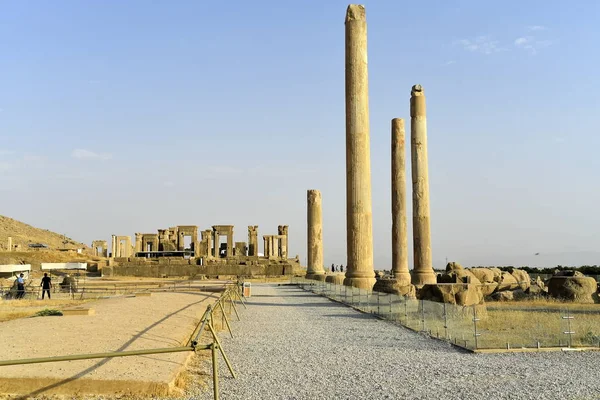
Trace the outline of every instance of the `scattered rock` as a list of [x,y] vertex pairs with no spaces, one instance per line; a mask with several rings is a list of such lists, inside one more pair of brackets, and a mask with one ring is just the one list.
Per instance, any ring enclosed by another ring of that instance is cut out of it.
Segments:
[[508,290],[513,290],[519,287],[516,278],[508,272],[501,272],[501,275],[495,277],[495,281],[498,283],[497,292]]
[[420,299],[464,306],[478,305],[483,303],[483,295],[479,285],[473,284],[429,284],[423,286],[416,296]]
[[[552,277],[548,283],[548,294],[554,297],[581,303],[593,303],[598,300],[597,289],[597,283],[595,279],[590,277],[586,277],[582,274],[576,271],[561,271]],[[572,274],[564,274],[569,272]]]

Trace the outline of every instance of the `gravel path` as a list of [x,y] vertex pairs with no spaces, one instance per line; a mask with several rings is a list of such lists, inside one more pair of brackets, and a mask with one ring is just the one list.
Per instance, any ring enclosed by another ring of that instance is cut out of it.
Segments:
[[[248,301],[248,309],[241,312],[242,321],[233,323],[235,338],[230,339],[222,333],[223,343],[238,375],[237,379],[230,378],[221,361],[220,388],[222,399],[497,399],[600,399],[600,381],[598,373],[600,353],[594,352],[581,353],[569,352],[480,355],[470,354],[387,322],[376,319],[293,286],[253,285],[253,295]],[[200,397],[208,399],[212,398],[212,390],[207,390]]]

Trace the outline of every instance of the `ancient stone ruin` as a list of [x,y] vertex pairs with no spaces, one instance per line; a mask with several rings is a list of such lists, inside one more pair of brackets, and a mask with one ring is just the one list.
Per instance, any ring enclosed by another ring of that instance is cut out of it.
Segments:
[[95,256],[110,256],[107,266],[102,268],[104,275],[159,276],[180,276],[203,275],[209,276],[230,275],[240,276],[267,275],[290,275],[299,268],[299,257],[289,258],[288,235],[289,230],[287,225],[278,226],[276,235],[263,235],[264,255],[260,255],[258,244],[258,225],[248,226],[248,241],[234,242],[234,225],[215,225],[198,235],[198,227],[194,225],[180,225],[160,230],[155,233],[135,233],[135,245],[131,246],[131,236],[112,236],[112,251],[109,255],[105,241],[99,240],[92,242]]

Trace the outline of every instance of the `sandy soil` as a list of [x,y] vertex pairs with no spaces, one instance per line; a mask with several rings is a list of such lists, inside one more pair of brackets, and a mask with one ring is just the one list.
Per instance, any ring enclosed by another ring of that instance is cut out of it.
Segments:
[[[181,346],[186,342],[207,306],[218,298],[219,293],[191,293],[154,293],[148,297],[134,297],[116,298],[87,303],[85,306],[95,308],[95,315],[27,318],[0,323],[0,359],[4,360],[62,355],[170,347]],[[29,397],[50,394],[144,394],[165,395],[173,392],[177,375],[181,372],[192,353],[185,352],[156,355],[115,358],[0,367],[0,393],[12,393],[25,395]]]

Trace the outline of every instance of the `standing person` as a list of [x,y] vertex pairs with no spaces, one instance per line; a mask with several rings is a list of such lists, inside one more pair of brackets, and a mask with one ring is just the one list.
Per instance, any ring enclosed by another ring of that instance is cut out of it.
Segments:
[[17,294],[16,298],[19,299],[23,298],[25,294],[25,290],[24,285],[25,284],[24,279],[24,275],[22,272],[17,279]]
[[333,263],[331,266],[331,271],[334,272],[335,272],[335,266]]
[[343,265],[340,265],[340,272],[343,272],[343,267],[344,269]]
[[45,274],[44,272],[44,277],[42,278],[40,286],[42,287],[42,298],[43,300],[46,293],[47,292],[49,300],[51,297],[50,290],[52,287],[51,279],[46,272]]

